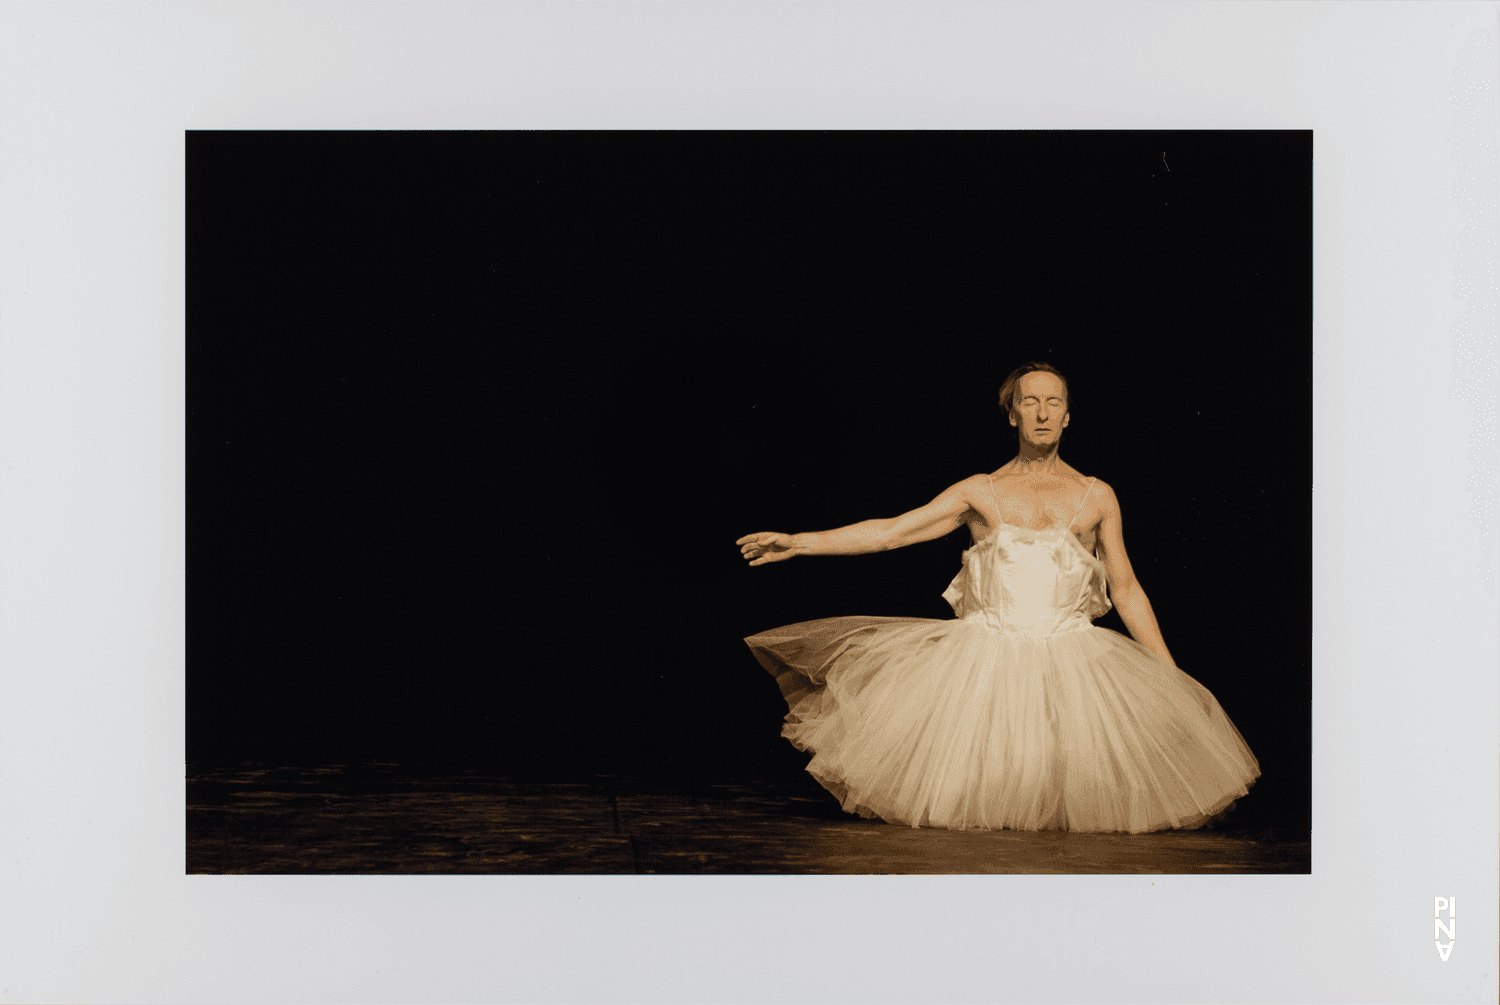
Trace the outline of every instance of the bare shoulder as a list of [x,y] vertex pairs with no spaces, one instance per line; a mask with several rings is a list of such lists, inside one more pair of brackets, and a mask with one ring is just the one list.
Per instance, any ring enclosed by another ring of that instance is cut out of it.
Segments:
[[944,492],[944,496],[960,501],[965,504],[966,508],[972,508],[976,500],[990,499],[990,476],[984,473],[972,475],[953,484]]
[[988,473],[981,472],[970,476],[957,484],[964,486],[969,491],[973,491],[977,489],[986,488],[991,484],[994,476]]
[[981,473],[965,478],[955,483],[946,490],[944,494],[962,500],[967,503],[971,502],[976,497],[978,493],[987,491],[988,475]]
[[1112,486],[1102,479],[1095,479],[1092,491],[1092,496],[1098,503],[1102,512],[1118,512],[1119,508],[1118,498]]

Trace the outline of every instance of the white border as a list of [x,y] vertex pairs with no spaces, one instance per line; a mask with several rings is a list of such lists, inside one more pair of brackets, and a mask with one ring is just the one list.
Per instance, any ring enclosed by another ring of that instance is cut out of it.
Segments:
[[[1497,628],[1493,486],[1493,292],[1493,148],[1482,150],[1495,105],[1496,6],[1427,2],[1408,4],[391,4],[7,5],[0,9],[0,878],[0,1001],[877,1001],[1494,1001],[1497,997]],[[1314,873],[1311,877],[585,878],[183,877],[183,131],[192,128],[416,128],[1310,128],[1315,130],[1316,246]],[[1458,895],[1465,923],[1451,961],[1441,964],[1427,936],[1433,895]]]

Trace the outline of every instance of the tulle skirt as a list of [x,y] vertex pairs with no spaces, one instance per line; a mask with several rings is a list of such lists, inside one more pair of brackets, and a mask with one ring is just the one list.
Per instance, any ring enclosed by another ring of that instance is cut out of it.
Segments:
[[1016,635],[962,620],[843,616],[782,627],[746,639],[759,662],[774,675],[790,708],[782,734],[800,749],[814,753],[807,770],[852,813],[916,827],[1137,832],[1201,826],[1242,797],[1259,774],[1257,761],[1213,695],[1193,679],[1118,632],[1095,627],[1045,638]]

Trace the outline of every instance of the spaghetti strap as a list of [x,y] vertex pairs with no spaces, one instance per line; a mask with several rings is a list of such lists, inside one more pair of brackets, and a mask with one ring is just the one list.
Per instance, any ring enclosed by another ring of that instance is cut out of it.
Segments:
[[998,502],[998,498],[995,492],[993,484],[992,475],[987,474],[987,479],[989,482],[992,494],[992,499],[995,501],[997,516],[1000,516],[1000,508]]
[[1096,477],[1091,479],[1090,484],[1078,508],[1066,526],[1071,529],[1078,516],[1081,514],[1088,498],[1097,479]]

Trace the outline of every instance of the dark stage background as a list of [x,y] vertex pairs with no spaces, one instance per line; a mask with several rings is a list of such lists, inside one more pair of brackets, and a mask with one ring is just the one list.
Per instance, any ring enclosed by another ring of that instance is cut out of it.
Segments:
[[1239,812],[1271,825],[1307,828],[1311,815],[1311,133],[913,133],[188,133],[187,145],[189,439],[187,755],[190,765],[394,762],[468,766],[539,779],[622,772],[708,777],[797,772],[806,760],[778,736],[785,704],[740,639],[785,623],[844,613],[952,617],[942,597],[968,533],[886,554],[746,568],[733,541],[747,532],[815,530],[904,511],[1014,455],[1014,434],[995,405],[998,383],[1018,363],[1045,358],[1068,374],[1074,399],[1063,458],[1117,488],[1131,556],[1178,663],[1215,693],[1261,760],[1265,776]]

